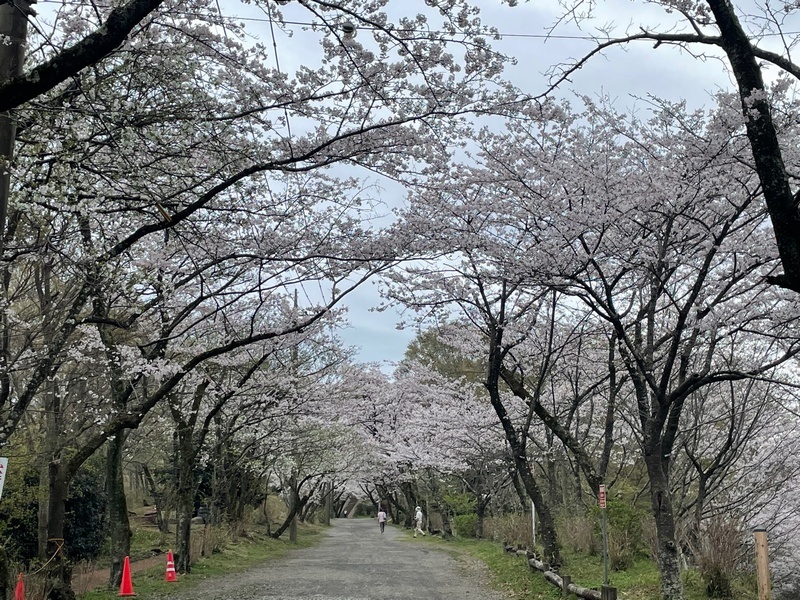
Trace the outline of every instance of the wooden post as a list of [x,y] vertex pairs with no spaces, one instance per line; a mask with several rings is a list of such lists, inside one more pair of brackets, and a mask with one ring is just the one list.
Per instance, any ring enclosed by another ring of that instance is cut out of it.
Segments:
[[767,533],[765,528],[756,528],[754,532],[756,551],[757,585],[758,587],[758,600],[771,600],[771,595],[768,554]]
[[562,575],[562,598],[568,598],[570,594],[569,589],[571,582],[571,576],[567,575]]
[[598,499],[601,512],[602,549],[604,570],[604,577],[603,584],[607,586],[609,584],[608,563],[608,550],[607,539],[606,516],[606,492],[605,485],[601,484],[599,487],[599,492]]
[[605,585],[601,585],[601,600],[617,600],[617,588]]

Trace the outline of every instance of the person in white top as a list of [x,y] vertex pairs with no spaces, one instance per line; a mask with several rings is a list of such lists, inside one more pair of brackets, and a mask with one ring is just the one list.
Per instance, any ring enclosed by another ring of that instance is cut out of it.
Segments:
[[426,535],[422,528],[423,520],[423,514],[420,506],[417,506],[415,510],[415,529],[413,537],[416,538],[418,532],[423,536]]
[[379,524],[381,534],[384,534],[385,524],[387,520],[387,515],[382,506],[379,511],[377,516]]

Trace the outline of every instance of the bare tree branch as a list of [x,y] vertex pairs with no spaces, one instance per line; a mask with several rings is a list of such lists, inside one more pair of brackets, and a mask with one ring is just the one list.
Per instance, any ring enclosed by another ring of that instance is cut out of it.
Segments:
[[87,67],[97,62],[109,54],[123,42],[136,25],[162,4],[164,0],[131,0],[127,3],[111,11],[107,20],[103,25],[74,45],[64,50],[46,62],[19,77],[13,77],[0,85],[0,112],[13,109],[47,92]]

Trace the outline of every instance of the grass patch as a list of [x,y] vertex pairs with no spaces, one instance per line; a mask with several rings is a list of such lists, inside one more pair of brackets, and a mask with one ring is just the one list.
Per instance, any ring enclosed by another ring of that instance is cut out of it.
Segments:
[[[156,548],[161,548],[164,535],[157,528],[143,527],[132,527],[131,548],[131,560],[138,560],[152,555],[152,550]],[[167,536],[174,540],[174,533]]]
[[[489,569],[492,587],[505,592],[518,600],[553,600],[562,598],[560,591],[544,579],[540,572],[529,570],[524,557],[504,552],[502,545],[495,542],[462,538],[449,542],[428,535],[429,542],[456,554],[466,553],[484,562]],[[618,589],[619,597],[628,600],[661,600],[659,574],[656,566],[651,560],[639,559],[626,571],[611,571],[609,575],[610,583]],[[599,589],[603,581],[603,566],[601,557],[565,552],[565,564],[560,573],[569,574],[574,582],[581,586]],[[695,571],[688,571],[683,575],[687,600],[709,600],[701,578]],[[756,600],[757,594],[753,577],[742,576],[734,585],[734,597],[738,600]]]
[[[147,597],[163,595],[178,589],[185,590],[201,584],[207,579],[245,570],[268,561],[287,555],[291,550],[313,546],[322,539],[322,532],[327,529],[319,526],[303,524],[298,527],[298,542],[291,543],[286,539],[276,540],[261,533],[252,533],[250,539],[241,538],[227,544],[221,552],[202,559],[193,565],[190,574],[179,574],[177,583],[165,583],[165,565],[161,564],[145,571],[135,573],[133,577],[134,590],[139,597]],[[110,600],[117,597],[117,590],[96,589],[77,596],[83,600]]]

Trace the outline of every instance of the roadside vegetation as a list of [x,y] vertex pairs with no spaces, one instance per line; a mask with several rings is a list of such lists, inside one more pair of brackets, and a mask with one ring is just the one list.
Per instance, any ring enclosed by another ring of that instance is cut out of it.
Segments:
[[[458,556],[467,555],[484,563],[488,568],[492,587],[504,591],[521,600],[549,600],[562,597],[561,591],[545,580],[541,573],[529,568],[524,557],[505,551],[503,542],[486,539],[459,537],[446,540],[440,537],[428,536],[425,541]],[[643,554],[639,554],[623,569],[610,571],[610,584],[617,588],[619,597],[628,600],[658,600],[660,596],[660,576],[655,561]],[[604,575],[602,556],[600,552],[577,551],[569,545],[564,551],[564,564],[558,572],[572,576],[572,581],[586,587],[599,589]],[[688,600],[707,600],[710,596],[707,584],[699,570],[687,570],[682,574]],[[733,598],[737,600],[755,600],[757,596],[755,577],[751,572],[743,571],[732,577]]]
[[[216,539],[215,551],[206,556],[199,558],[194,564],[191,573],[178,575],[178,582],[171,583],[165,582],[165,554],[159,555],[161,559],[158,564],[150,567],[143,571],[135,572],[132,578],[135,592],[140,597],[154,597],[179,589],[185,589],[200,585],[208,579],[247,570],[268,560],[280,558],[295,549],[308,547],[317,543],[321,539],[322,527],[310,524],[303,524],[298,527],[297,541],[291,542],[286,538],[276,539],[269,535],[267,528],[261,525],[253,527],[247,534],[234,537],[227,533],[214,532]],[[135,530],[132,542],[132,552],[134,556],[152,555],[153,530],[144,528]],[[118,590],[103,585],[97,588],[82,590],[76,588],[77,596],[82,600],[109,600],[118,596]]]

